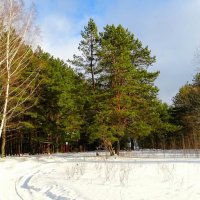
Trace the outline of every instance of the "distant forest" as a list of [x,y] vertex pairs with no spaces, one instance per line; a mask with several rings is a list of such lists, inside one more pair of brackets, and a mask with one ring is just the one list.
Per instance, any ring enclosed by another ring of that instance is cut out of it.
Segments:
[[86,151],[100,149],[107,149],[111,155],[118,154],[120,149],[127,150],[141,148],[168,149],[198,149],[200,145],[199,133],[200,125],[200,73],[196,74],[192,83],[185,84],[173,99],[173,104],[169,106],[158,98],[158,88],[153,84],[159,75],[158,71],[153,72],[149,69],[156,62],[156,58],[147,47],[128,30],[121,25],[106,25],[100,33],[94,20],[90,19],[81,32],[82,38],[78,47],[79,55],[74,55],[73,59],[65,62],[43,51],[41,47],[33,48],[34,38],[37,34],[37,28],[34,24],[34,13],[32,9],[27,11],[21,1],[10,1],[14,4],[4,0],[0,2],[2,8],[0,12],[0,113],[0,141],[2,158],[8,155],[18,155],[26,153],[33,154],[74,151]]

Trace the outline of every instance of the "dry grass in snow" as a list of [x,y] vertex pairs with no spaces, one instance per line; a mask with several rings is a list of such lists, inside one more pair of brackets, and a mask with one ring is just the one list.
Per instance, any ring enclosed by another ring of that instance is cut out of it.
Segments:
[[56,154],[51,156],[44,155],[36,156],[8,157],[4,159],[0,159],[0,200],[77,200],[155,200],[200,200],[200,160],[197,158],[132,158],[118,157],[108,157],[104,156],[96,157],[92,155],[86,156],[88,154]]

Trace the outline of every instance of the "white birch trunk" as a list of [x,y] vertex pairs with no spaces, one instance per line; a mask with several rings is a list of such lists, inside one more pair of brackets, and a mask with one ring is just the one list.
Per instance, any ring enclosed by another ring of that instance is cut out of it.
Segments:
[[[6,129],[7,123],[14,115],[18,115],[17,108],[23,104],[24,102],[28,100],[35,90],[34,88],[28,95],[26,92],[29,87],[32,83],[38,77],[38,73],[34,72],[25,80],[22,80],[21,83],[17,82],[20,78],[23,71],[27,69],[28,65],[27,62],[30,57],[30,48],[24,46],[27,44],[31,44],[30,40],[36,35],[34,31],[37,29],[32,25],[33,15],[33,9],[27,12],[23,4],[23,0],[0,0],[0,41],[2,41],[0,44],[0,77],[2,81],[3,79],[1,93],[0,95],[3,102],[1,114],[0,129],[0,138],[6,138]],[[5,131],[5,137],[2,135]],[[15,89],[11,86],[15,85]],[[17,93],[18,89],[20,91]],[[18,98],[18,100],[14,99]]]
[[1,139],[2,132],[4,128],[5,125],[6,127],[6,120],[7,112],[8,104],[9,94],[10,82],[10,78],[8,78],[6,89],[5,101],[3,110],[3,114],[1,122],[0,131],[0,137]]
[[[4,104],[3,109],[3,113],[1,122],[0,131],[0,139],[1,137],[3,129],[6,127],[6,120],[8,104],[9,95],[10,87],[10,62],[9,58],[10,50],[10,31],[11,27],[10,27],[12,19],[11,14],[10,12],[9,14],[9,19],[8,24],[9,24],[7,32],[6,50],[6,67],[7,75],[6,88]],[[10,5],[12,5],[11,3]]]

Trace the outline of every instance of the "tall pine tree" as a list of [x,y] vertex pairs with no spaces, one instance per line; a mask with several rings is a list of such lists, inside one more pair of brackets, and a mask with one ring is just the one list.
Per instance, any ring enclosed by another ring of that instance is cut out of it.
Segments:
[[73,60],[68,60],[68,62],[76,67],[77,67],[78,70],[85,75],[85,77],[91,85],[93,90],[95,90],[96,80],[96,69],[98,58],[97,54],[98,48],[98,43],[99,39],[97,27],[93,19],[91,17],[88,22],[87,26],[84,27],[84,31],[81,31],[82,40],[81,41],[78,48],[81,54],[82,55],[75,55],[73,56]]
[[119,142],[120,138],[127,134],[132,138],[135,138],[139,135],[149,134],[153,128],[149,119],[153,117],[156,118],[153,108],[156,101],[156,97],[158,90],[153,83],[159,73],[157,72],[148,72],[146,68],[155,62],[155,57],[152,57],[148,47],[143,47],[140,41],[134,38],[134,35],[120,25],[116,27],[113,25],[104,27],[104,32],[100,33],[100,42],[99,59],[100,61],[98,66],[100,73],[98,76],[98,86],[100,90],[99,112],[96,116],[96,122],[93,127],[94,128],[92,137],[101,138],[103,142],[110,150],[112,155],[113,153],[111,146],[112,142],[116,141]]

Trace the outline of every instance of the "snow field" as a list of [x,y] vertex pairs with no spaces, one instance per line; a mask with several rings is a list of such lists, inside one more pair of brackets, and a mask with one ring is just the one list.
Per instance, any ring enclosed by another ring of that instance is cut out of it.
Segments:
[[110,157],[101,156],[99,157],[87,157],[82,155],[76,154],[69,156],[69,154],[57,154],[53,155],[13,157],[8,157],[4,159],[0,159],[0,200],[55,200],[131,200],[194,200],[200,200],[200,160],[187,158],[179,159],[161,159]]

